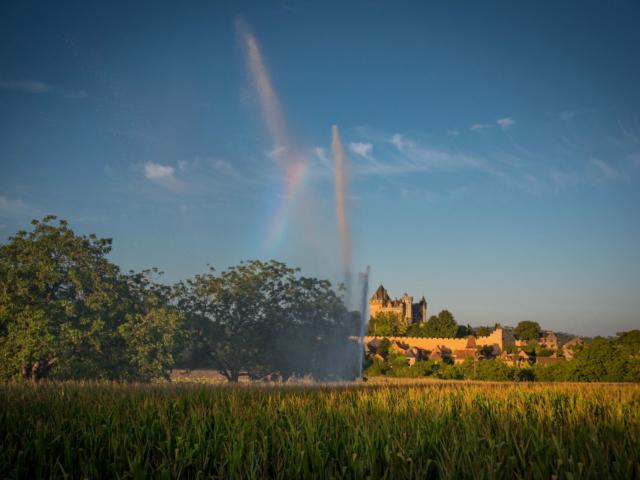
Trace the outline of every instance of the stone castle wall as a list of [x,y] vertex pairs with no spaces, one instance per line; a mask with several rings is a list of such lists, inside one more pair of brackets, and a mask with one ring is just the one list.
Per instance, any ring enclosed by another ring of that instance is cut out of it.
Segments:
[[[438,347],[445,347],[452,351],[465,349],[467,344],[468,338],[433,338],[411,337],[382,337],[366,336],[363,341],[366,344],[375,339],[387,338],[391,341],[400,342],[416,348],[432,351]],[[497,346],[501,352],[505,347],[514,345],[514,341],[513,337],[502,329],[498,328],[488,336],[476,337],[475,340],[477,346]]]

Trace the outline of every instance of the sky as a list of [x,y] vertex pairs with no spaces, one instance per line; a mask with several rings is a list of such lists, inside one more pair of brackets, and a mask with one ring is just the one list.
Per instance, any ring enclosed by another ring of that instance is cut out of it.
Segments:
[[[302,268],[302,273],[342,281],[331,126],[337,124],[346,156],[348,217],[354,273],[371,266],[370,293],[382,282],[392,296],[426,296],[430,315],[449,308],[460,324],[510,324],[533,319],[546,328],[586,335],[609,335],[640,326],[640,32],[640,3],[631,1],[529,2],[295,2],[291,1],[146,3],[116,2],[23,2],[1,2],[0,11],[0,233],[3,242],[34,219],[51,213],[68,220],[77,233],[94,233],[115,240],[110,258],[124,270],[157,267],[164,271],[163,281],[172,282],[204,272],[209,264],[219,270],[247,259],[277,259]],[[246,46],[247,34],[255,38],[280,119],[300,169],[282,169],[282,144],[271,125]]]

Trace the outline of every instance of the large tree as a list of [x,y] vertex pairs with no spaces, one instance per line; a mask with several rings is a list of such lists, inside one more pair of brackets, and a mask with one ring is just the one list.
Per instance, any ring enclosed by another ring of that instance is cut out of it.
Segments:
[[514,328],[513,333],[516,339],[521,340],[538,340],[542,332],[540,325],[536,322],[532,321],[522,321]]
[[[32,231],[21,230],[5,244],[0,246],[0,377],[36,380],[43,378],[115,378],[148,379],[149,371],[142,374],[131,361],[131,350],[140,349],[140,341],[153,343],[154,329],[158,326],[148,317],[159,318],[154,308],[170,309],[156,293],[151,294],[144,274],[125,276],[106,257],[111,249],[111,240],[90,235],[76,235],[63,219],[54,225],[55,216],[46,216],[42,221],[34,220]],[[177,320],[169,332],[162,326],[164,338],[170,349],[173,345],[168,337],[177,327]],[[147,358],[151,358],[153,352],[148,352]],[[163,368],[168,366],[165,360]]]
[[458,332],[458,325],[453,316],[448,310],[443,310],[436,316],[431,316],[427,322],[426,331],[426,336],[430,337],[447,338],[451,338],[456,336]]
[[231,267],[217,275],[213,269],[177,285],[176,290],[179,308],[184,312],[193,333],[191,346],[192,354],[199,352],[229,381],[236,382],[242,374],[258,379],[276,375],[285,378],[295,374],[302,375],[309,373],[321,376],[336,374],[350,364],[354,372],[355,344],[351,338],[357,332],[357,322],[345,308],[340,298],[332,289],[328,281],[297,276],[298,271],[276,261],[264,262],[255,260]]

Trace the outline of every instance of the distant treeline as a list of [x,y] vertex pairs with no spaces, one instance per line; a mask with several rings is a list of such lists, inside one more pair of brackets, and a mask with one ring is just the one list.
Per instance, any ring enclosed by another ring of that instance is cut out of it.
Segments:
[[214,269],[173,285],[158,283],[158,269],[124,273],[106,258],[111,249],[111,240],[90,235],[76,235],[65,221],[49,216],[33,222],[31,231],[19,231],[0,247],[0,380],[89,379],[148,381],[168,378],[172,368],[215,368],[232,383],[244,375],[257,379],[311,375],[319,379],[353,378],[357,373],[357,343],[351,338],[358,330],[358,316],[347,311],[340,296],[328,281],[300,276],[299,271],[279,262],[248,261],[218,273]]

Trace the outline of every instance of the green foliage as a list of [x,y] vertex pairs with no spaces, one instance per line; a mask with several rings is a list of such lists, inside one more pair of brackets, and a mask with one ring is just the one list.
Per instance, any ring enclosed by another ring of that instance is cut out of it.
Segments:
[[174,361],[174,353],[181,338],[180,334],[181,318],[178,312],[173,309],[163,308],[155,308],[144,314],[127,315],[125,322],[118,327],[118,332],[124,340],[126,345],[125,353],[127,361],[131,368],[130,378],[143,381],[163,378],[168,380]]
[[577,350],[572,361],[563,361],[548,365],[534,367],[535,379],[547,381],[620,382],[640,382],[640,330],[633,330],[612,338],[597,337]]
[[428,337],[427,324],[422,322],[418,323],[414,323],[409,326],[406,331],[406,336],[411,337],[416,337],[421,338]]
[[[469,359],[460,365],[439,364],[436,373],[439,378],[503,381],[561,381],[584,382],[640,382],[640,330],[634,330],[609,339],[598,337],[578,351],[572,361],[561,360],[547,364],[535,364],[531,367],[508,366],[499,359],[493,359],[492,347],[478,347],[481,359],[477,361]],[[416,376],[412,372],[396,369],[392,376]],[[551,352],[542,349],[537,356],[542,357]],[[390,374],[383,367],[379,374]]]
[[[121,274],[118,268],[105,258],[111,249],[111,239],[76,235],[63,219],[54,225],[55,216],[47,216],[42,221],[34,220],[32,231],[20,231],[0,248],[0,379],[86,379],[90,378],[121,379],[129,378],[139,365],[134,359],[140,355],[141,347],[139,339],[143,336],[149,345],[145,346],[147,359],[162,364],[164,369],[170,368],[171,358],[154,358],[155,350],[162,356],[162,347],[152,343],[155,337],[144,335],[149,322],[144,322],[139,332],[136,326],[125,327],[131,322],[150,314],[149,307],[160,305],[167,288],[153,286],[148,279],[149,272],[129,276]],[[143,378],[149,378],[153,369],[144,373]]]
[[477,337],[486,336],[487,336],[491,334],[494,330],[494,328],[487,326],[479,326],[474,328],[473,329],[473,333],[471,333]]
[[407,325],[397,314],[389,312],[380,312],[374,317],[370,319],[368,330],[368,334],[374,336],[404,336],[407,332]]
[[530,340],[529,340],[526,346],[522,347],[522,350],[529,355],[536,355],[540,348],[538,340],[532,339]]
[[429,360],[417,361],[411,366],[408,365],[407,359],[404,355],[396,354],[389,354],[386,360],[382,361],[374,358],[365,372],[368,377],[381,376],[385,375],[390,377],[403,378],[416,378],[430,376],[440,369],[440,363]]
[[444,310],[439,313],[437,317],[435,316],[431,316],[427,322],[426,331],[428,337],[449,338],[455,337],[458,332],[458,326],[452,314],[448,310]]
[[386,337],[381,340],[381,341],[376,350],[376,353],[386,358],[389,354],[389,350],[392,344],[390,340]]
[[486,345],[482,346],[478,346],[477,349],[480,358],[485,359],[492,359],[494,356],[494,351],[493,346],[489,345]]
[[317,378],[342,378],[356,375],[357,344],[348,337],[356,334],[357,320],[348,312],[328,281],[297,276],[298,271],[276,261],[263,262],[256,260],[233,266],[216,276],[213,271],[178,284],[175,291],[179,309],[183,312],[192,333],[193,343],[190,348],[202,353],[223,376],[235,383],[243,373],[254,379],[276,376],[285,379],[293,375],[313,374]]
[[516,367],[511,367],[498,360],[483,360],[479,361],[472,361],[462,364],[465,375],[465,378],[476,380],[503,381],[511,381],[516,380],[516,375],[519,369]]
[[542,330],[540,326],[537,322],[529,321],[522,321],[514,328],[513,333],[516,339],[523,340],[536,340],[541,336]]
[[465,326],[461,325],[459,325],[455,336],[458,338],[464,338],[470,336],[468,335],[473,335],[473,328],[469,325]]

